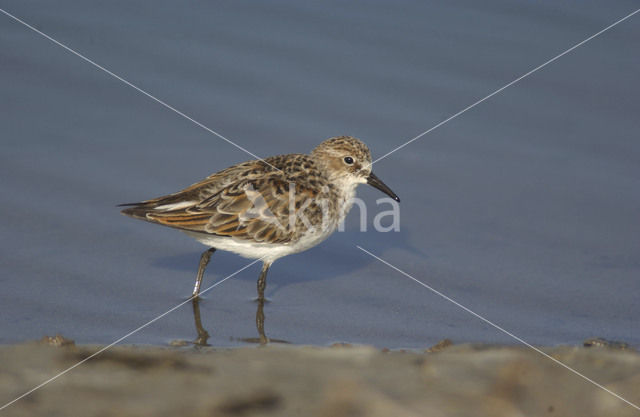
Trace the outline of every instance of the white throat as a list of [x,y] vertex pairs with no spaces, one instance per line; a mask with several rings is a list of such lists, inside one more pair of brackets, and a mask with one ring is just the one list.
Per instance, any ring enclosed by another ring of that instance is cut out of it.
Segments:
[[353,177],[343,177],[343,179],[340,179],[334,183],[337,187],[339,191],[338,207],[340,215],[338,223],[342,222],[350,210],[354,202],[356,191],[357,186],[361,183],[365,183],[367,180],[358,181],[354,181]]

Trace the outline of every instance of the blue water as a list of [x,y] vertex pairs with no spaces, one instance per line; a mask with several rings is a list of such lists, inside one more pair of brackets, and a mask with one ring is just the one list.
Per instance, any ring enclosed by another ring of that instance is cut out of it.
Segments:
[[[402,198],[400,233],[379,233],[372,228],[379,191],[361,186],[358,194],[369,204],[368,232],[359,232],[357,211],[349,216],[346,229],[312,250],[278,260],[270,271],[265,309],[267,337],[299,344],[363,343],[392,348],[420,348],[447,337],[456,342],[516,343],[513,339],[356,248],[360,246],[505,329],[533,344],[577,344],[594,335],[640,344],[640,95],[639,14],[377,163],[373,170]],[[638,1],[488,1],[442,2],[340,2],[317,4],[289,1],[264,3],[230,2],[168,2],[0,1],[1,7],[259,156],[307,151],[329,136],[349,133],[364,140],[377,158],[633,11]],[[0,237],[0,343],[12,343],[60,333],[81,343],[110,343],[188,298],[203,246],[179,232],[123,217],[114,205],[172,193],[218,170],[251,157],[11,19],[0,14]],[[254,265],[208,292],[200,306],[202,322],[215,346],[237,346],[256,336],[254,295],[260,265]],[[192,308],[188,303],[127,339],[125,343],[163,344],[196,338]],[[203,286],[209,286],[246,265],[248,260],[218,251],[212,259]]]

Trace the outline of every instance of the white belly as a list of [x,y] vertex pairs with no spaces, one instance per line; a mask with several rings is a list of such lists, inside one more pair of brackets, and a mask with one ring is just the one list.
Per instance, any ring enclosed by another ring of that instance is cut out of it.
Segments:
[[257,242],[253,242],[232,237],[219,236],[210,234],[187,231],[183,232],[194,238],[204,245],[235,253],[246,258],[253,259],[261,259],[270,263],[281,257],[307,250],[323,241],[335,231],[335,226],[319,233],[310,233],[303,236],[295,242],[283,244],[280,243],[276,244]]
[[223,236],[218,236],[212,234],[184,231],[188,235],[194,238],[203,244],[218,249],[232,252],[249,259],[262,259],[266,262],[270,263],[281,257],[300,252],[311,248],[317,245],[326,239],[332,234],[351,208],[355,194],[355,186],[358,184],[354,184],[347,188],[338,203],[340,215],[327,221],[327,226],[323,229],[319,227],[315,230],[307,233],[294,242],[273,244],[260,242],[254,242],[233,237]]

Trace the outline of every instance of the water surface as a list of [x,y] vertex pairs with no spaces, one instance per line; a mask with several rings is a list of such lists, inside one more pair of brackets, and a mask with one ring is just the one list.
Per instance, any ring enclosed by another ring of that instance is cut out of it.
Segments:
[[[575,344],[595,335],[639,344],[640,288],[640,93],[639,16],[634,17],[374,165],[376,173],[402,198],[400,233],[377,233],[371,226],[380,192],[360,186],[359,195],[369,204],[368,231],[359,232],[357,212],[349,216],[346,229],[312,250],[278,260],[270,271],[265,309],[267,336],[300,344],[363,343],[392,348],[420,348],[446,337],[458,342],[515,343],[512,339],[356,248],[357,244],[481,315],[534,344]],[[321,6],[291,1],[257,4],[230,2],[167,2],[0,1],[0,6],[259,156],[308,151],[330,135],[349,134],[363,139],[379,157],[637,8],[635,1],[491,2],[325,3]],[[1,242],[0,343],[11,343],[60,333],[81,343],[110,343],[189,297],[203,246],[179,232],[122,217],[115,205],[170,193],[250,156],[5,16],[0,16],[0,156]],[[202,322],[215,346],[237,346],[256,336],[254,292],[260,265],[255,265],[213,289],[200,304]],[[129,338],[128,343],[160,344],[196,338],[192,308],[187,304]],[[217,251],[203,283],[206,287],[245,266],[246,259]]]

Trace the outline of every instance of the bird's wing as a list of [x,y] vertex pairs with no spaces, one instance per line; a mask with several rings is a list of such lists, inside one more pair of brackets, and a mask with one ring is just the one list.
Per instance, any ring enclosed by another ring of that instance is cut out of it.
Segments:
[[[224,175],[226,170],[212,176],[176,194],[136,204],[124,210],[125,214],[152,222],[180,229],[223,236],[232,236],[236,238],[268,243],[277,243],[288,242],[303,233],[301,220],[321,214],[319,206],[316,202],[317,192],[311,188],[298,185],[292,186],[277,170],[271,173],[257,172],[246,166],[244,171],[233,172],[234,176]],[[303,210],[306,217],[294,214],[299,210]],[[227,183],[221,186],[221,178],[226,179]],[[292,219],[288,214],[293,207]],[[239,165],[230,169],[239,169]]]

